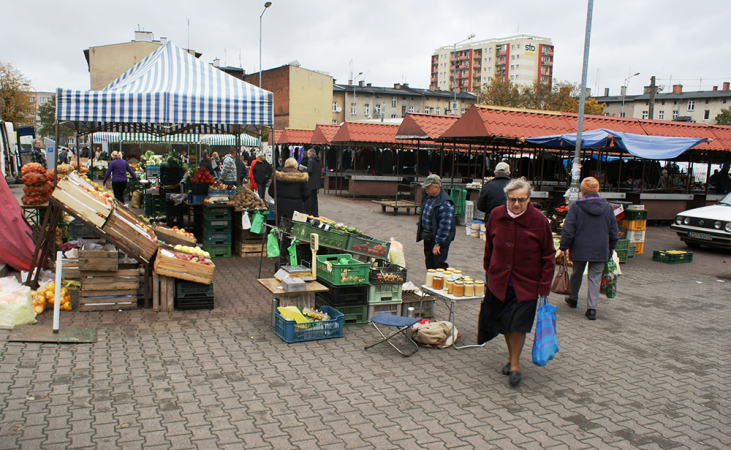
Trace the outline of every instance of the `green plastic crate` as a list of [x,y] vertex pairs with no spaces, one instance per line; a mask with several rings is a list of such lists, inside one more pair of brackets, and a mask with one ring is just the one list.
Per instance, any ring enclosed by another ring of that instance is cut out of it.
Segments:
[[453,188],[449,190],[449,194],[455,206],[455,215],[459,216],[464,214],[465,210],[466,200],[466,196],[467,190],[460,188]]
[[384,302],[402,301],[402,284],[377,284],[369,286],[368,299],[368,304],[376,304]]
[[[337,310],[344,315],[343,326],[349,326],[367,324],[368,322],[368,304],[363,305],[349,306],[341,306],[337,307]],[[330,306],[326,299],[325,299],[318,294],[315,295],[315,309],[318,309],[323,306]]]
[[615,249],[618,250],[628,250],[630,244],[628,239],[619,239],[617,242]]
[[211,258],[231,258],[231,245],[214,245],[210,246],[204,243],[202,246],[203,250],[209,253]]
[[624,215],[624,219],[629,220],[647,220],[648,215],[648,211],[646,210],[625,210]]
[[291,235],[302,241],[310,242],[310,234],[314,233],[319,235],[319,244],[327,247],[346,250],[350,233],[332,228],[327,229],[315,227],[302,222],[293,222]]
[[232,216],[232,208],[224,207],[203,207],[203,218],[206,220],[231,220]]
[[628,250],[625,250],[615,249],[616,252],[620,263],[625,264],[623,263],[627,263],[628,255]]
[[681,253],[666,253],[670,250],[655,250],[653,253],[653,260],[656,261],[672,264],[684,263],[688,263],[692,262],[693,258],[693,252],[688,251],[684,251]]
[[387,258],[389,253],[390,245],[390,241],[384,241],[376,239],[363,235],[358,235],[350,234],[348,238],[346,249],[362,253],[376,257]]
[[203,223],[203,227],[210,232],[232,232],[232,220],[206,220],[204,219]]
[[222,246],[224,245],[231,246],[232,242],[232,236],[231,231],[219,232],[212,232],[204,227],[202,235],[203,237],[203,243],[213,246]]
[[370,263],[363,263],[352,258],[351,254],[336,254],[334,255],[317,255],[317,275],[336,286],[368,284]]

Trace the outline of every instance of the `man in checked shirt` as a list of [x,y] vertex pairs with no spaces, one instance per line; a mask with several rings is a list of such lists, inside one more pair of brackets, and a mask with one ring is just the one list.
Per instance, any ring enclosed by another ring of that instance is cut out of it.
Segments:
[[422,185],[428,196],[423,196],[422,200],[420,220],[417,224],[417,242],[424,240],[424,247],[425,261],[427,269],[448,268],[447,260],[450,243],[454,240],[456,232],[455,213],[455,207],[453,201],[441,187],[441,178],[437,175],[429,175]]

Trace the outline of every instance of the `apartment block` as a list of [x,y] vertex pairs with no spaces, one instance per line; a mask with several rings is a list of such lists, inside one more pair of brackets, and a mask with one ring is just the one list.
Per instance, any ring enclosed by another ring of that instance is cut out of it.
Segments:
[[435,50],[431,58],[431,67],[430,90],[452,90],[456,87],[458,91],[474,92],[482,89],[496,77],[524,86],[532,86],[536,80],[551,85],[553,77],[554,47],[549,38],[523,35],[504,38],[491,39],[475,42],[469,42],[459,45],[446,45]]

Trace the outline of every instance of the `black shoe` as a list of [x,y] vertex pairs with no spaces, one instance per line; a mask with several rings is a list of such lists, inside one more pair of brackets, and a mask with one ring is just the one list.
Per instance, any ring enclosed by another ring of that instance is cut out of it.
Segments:
[[565,301],[568,306],[572,308],[577,308],[577,301],[575,301],[571,300],[569,296],[565,296]]
[[513,371],[511,371],[510,374],[509,382],[511,386],[515,387],[519,385],[522,379],[522,377],[521,372]]
[[508,376],[506,375],[510,375],[510,371],[511,365],[509,361],[502,369],[502,374]]
[[586,316],[588,320],[596,320],[596,310],[594,309],[587,309],[585,316]]

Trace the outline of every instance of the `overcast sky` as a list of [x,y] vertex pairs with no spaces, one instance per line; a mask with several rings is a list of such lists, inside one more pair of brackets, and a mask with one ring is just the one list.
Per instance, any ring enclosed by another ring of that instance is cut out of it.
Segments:
[[[525,34],[550,38],[555,46],[554,79],[580,83],[588,0],[498,2],[449,0],[275,0],[263,17],[263,68],[277,67],[296,60],[306,69],[328,72],[340,83],[347,83],[351,71],[365,73],[365,81],[381,87],[407,81],[412,87],[429,88],[430,56],[436,48],[456,42],[475,32],[474,41]],[[209,63],[217,57],[230,66],[242,66],[247,73],[259,71],[259,18],[265,1],[239,0],[129,0],[122,2],[71,0],[67,2],[29,0],[3,3],[0,33],[0,60],[18,68],[38,91],[51,91],[58,87],[89,90],[89,74],[83,51],[89,47],[129,42],[138,28],[153,32],[155,38],[166,37],[179,45],[202,53],[202,60]],[[628,74],[642,73],[629,82],[628,94],[639,94],[654,74],[660,85],[683,84],[685,91],[706,90],[731,80],[731,3],[727,0],[597,0],[594,5],[587,86],[600,95],[607,86],[616,95]]]

